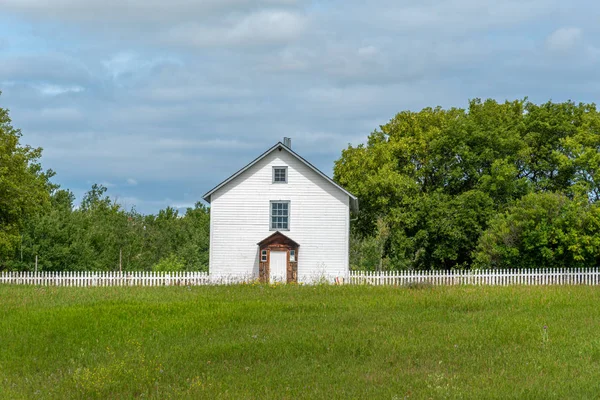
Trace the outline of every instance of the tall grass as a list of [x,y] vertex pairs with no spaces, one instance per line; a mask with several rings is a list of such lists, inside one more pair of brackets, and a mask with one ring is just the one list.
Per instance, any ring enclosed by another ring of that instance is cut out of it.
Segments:
[[389,398],[593,398],[600,392],[600,291],[593,287],[471,287],[403,289],[389,287],[331,286],[263,286],[131,288],[46,288],[0,286],[0,398]]

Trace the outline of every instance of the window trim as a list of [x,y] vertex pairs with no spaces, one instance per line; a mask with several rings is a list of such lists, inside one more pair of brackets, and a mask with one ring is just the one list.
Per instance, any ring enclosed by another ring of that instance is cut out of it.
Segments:
[[268,262],[268,251],[266,250],[261,250],[260,259],[261,261],[259,262]]
[[[271,231],[288,231],[290,230],[291,218],[291,205],[290,200],[270,200],[268,217],[269,229]],[[273,203],[287,203],[288,207],[288,213],[287,217],[288,219],[287,228],[273,228],[272,221],[272,216],[273,218],[272,211],[273,211],[272,206]]]
[[289,258],[290,258],[290,262],[296,262],[296,250],[294,249],[290,249]]
[[[287,184],[288,182],[288,166],[273,166],[272,169],[272,183],[275,184]],[[275,170],[277,169],[284,169],[285,171],[285,181],[275,181]]]

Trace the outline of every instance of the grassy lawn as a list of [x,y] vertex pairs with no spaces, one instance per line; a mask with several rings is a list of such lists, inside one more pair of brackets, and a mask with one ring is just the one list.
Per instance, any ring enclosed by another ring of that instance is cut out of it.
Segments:
[[600,383],[600,287],[527,287],[398,289],[390,287],[280,286],[125,288],[46,288],[1,286],[0,291],[0,398],[379,398],[384,399],[427,398],[598,398]]

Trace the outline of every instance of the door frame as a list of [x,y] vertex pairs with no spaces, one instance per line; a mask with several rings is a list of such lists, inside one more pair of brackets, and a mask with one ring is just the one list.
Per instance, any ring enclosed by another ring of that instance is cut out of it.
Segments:
[[[262,283],[270,283],[270,251],[286,251],[286,283],[298,283],[298,252],[299,244],[288,237],[277,231],[262,241],[258,243],[259,249],[259,281]],[[290,252],[295,251],[295,261],[290,261]]]

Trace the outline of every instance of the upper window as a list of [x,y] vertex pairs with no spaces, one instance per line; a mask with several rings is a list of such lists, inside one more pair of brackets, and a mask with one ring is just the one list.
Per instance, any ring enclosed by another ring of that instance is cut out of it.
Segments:
[[287,167],[283,166],[285,167],[273,167],[273,183],[287,183]]
[[290,201],[271,201],[270,222],[270,230],[289,230],[289,215]]

